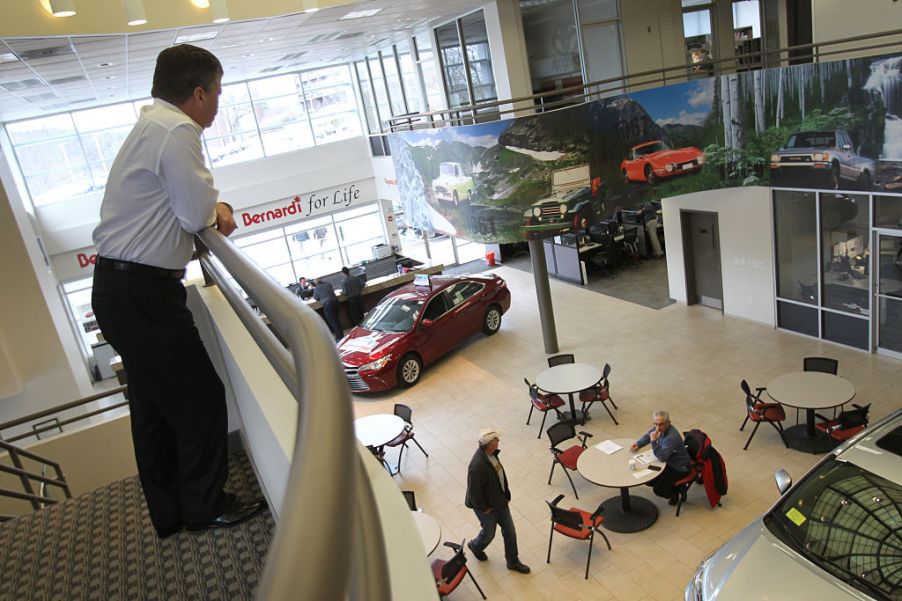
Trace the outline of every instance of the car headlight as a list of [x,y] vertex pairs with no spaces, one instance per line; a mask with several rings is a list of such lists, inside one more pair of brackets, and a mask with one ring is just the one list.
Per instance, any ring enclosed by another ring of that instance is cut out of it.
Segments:
[[826,153],[816,153],[812,156],[814,161],[824,162],[829,161],[829,155]]
[[674,166],[672,163],[668,163],[665,167],[665,171],[667,172],[671,172],[674,170]]
[[560,213],[563,215],[567,213],[568,208],[566,204],[560,204],[559,207]]
[[362,365],[358,368],[358,372],[361,371],[376,371],[383,368],[389,363],[392,358],[390,354],[369,363]]
[[780,161],[780,155],[776,154],[772,154],[770,158],[770,161],[773,163],[779,163]]
[[691,580],[688,584],[685,592],[684,601],[704,601],[705,597],[704,593],[705,573],[708,564],[717,551],[717,549],[701,561]]
[[541,211],[540,207],[535,207],[533,210],[533,214],[535,217],[539,217],[541,215]]

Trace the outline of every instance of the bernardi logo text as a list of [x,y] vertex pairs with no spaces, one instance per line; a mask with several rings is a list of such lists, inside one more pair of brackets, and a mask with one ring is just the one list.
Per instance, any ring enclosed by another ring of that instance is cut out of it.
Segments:
[[97,254],[92,254],[78,253],[76,257],[80,268],[86,268],[95,265],[97,260]]
[[349,185],[335,190],[331,193],[313,193],[306,199],[296,196],[287,200],[287,204],[255,212],[247,211],[241,213],[241,221],[245,227],[293,216],[301,217],[312,215],[319,212],[325,212],[336,207],[348,207],[353,202],[360,198],[360,189],[354,184]]

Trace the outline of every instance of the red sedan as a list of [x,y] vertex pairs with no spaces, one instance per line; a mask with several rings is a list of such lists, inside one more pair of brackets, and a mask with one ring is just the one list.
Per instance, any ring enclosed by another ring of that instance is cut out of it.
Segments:
[[495,274],[483,276],[430,276],[430,287],[409,284],[391,293],[370,311],[361,325],[352,329],[338,344],[339,354],[353,392],[374,392],[398,386],[410,387],[419,380],[423,368],[437,360],[461,342],[480,331],[490,336],[500,329],[502,314],[510,308],[511,296],[504,280]]
[[658,140],[644,143],[634,146],[629,152],[628,158],[621,163],[621,171],[626,182],[646,182],[652,184],[656,183],[659,178],[664,178],[686,173],[696,172],[701,169],[705,158],[704,152],[694,147],[686,147],[678,149],[671,149],[666,143]]

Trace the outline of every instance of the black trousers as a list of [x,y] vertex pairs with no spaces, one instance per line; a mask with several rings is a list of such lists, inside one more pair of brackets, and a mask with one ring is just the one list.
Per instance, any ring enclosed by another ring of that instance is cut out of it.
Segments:
[[322,303],[323,314],[326,322],[329,328],[336,340],[342,339],[343,331],[340,324],[338,300],[333,300],[328,302]]
[[121,356],[128,379],[132,434],[139,475],[153,525],[160,534],[179,528],[183,524],[203,524],[223,511],[229,499],[222,491],[228,472],[227,439],[227,412],[223,385],[209,358],[186,303],[186,290],[179,280],[113,270],[98,265],[94,273],[92,305],[99,326],[104,336]]
[[653,488],[654,495],[669,499],[678,492],[678,488],[674,486],[674,483],[686,476],[689,472],[682,472],[674,470],[665,465],[659,476],[649,483]]
[[364,313],[364,305],[362,296],[358,296],[347,297],[347,308],[350,320],[353,325],[359,325],[363,319]]

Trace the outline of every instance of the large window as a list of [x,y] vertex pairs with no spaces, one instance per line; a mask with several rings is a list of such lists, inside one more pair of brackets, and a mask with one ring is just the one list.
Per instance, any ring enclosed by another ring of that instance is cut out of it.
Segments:
[[682,0],[684,40],[690,72],[706,76],[713,74],[714,66],[711,62],[715,57],[715,39],[713,22],[714,8],[713,0]]
[[867,195],[820,193],[820,201],[822,232],[823,306],[840,311],[863,315],[870,314],[869,289],[869,205]]
[[[361,135],[361,127],[352,79],[348,64],[222,86],[219,112],[213,125],[203,133],[208,163],[215,167],[251,160]],[[92,109],[5,124],[32,203],[37,206],[66,200],[103,189],[114,158],[137,118],[141,106],[151,103],[151,98]]]
[[[554,0],[539,2],[532,0],[520,0],[520,5],[532,83],[533,93],[548,92],[583,84],[579,44],[573,0]],[[549,95],[543,99],[543,103],[552,102],[561,98]]]

